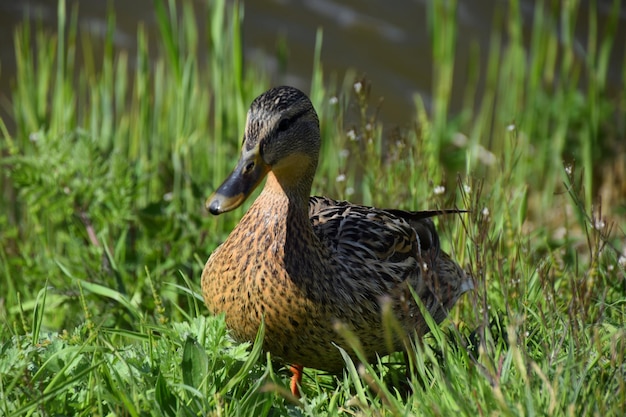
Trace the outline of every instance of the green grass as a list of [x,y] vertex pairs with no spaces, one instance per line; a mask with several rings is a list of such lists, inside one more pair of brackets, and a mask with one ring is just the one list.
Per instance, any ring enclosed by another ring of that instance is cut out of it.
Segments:
[[[622,71],[622,91],[607,91],[607,64],[611,51],[624,47],[615,38],[617,19],[599,28],[593,12],[583,23],[576,21],[577,1],[551,8],[538,2],[531,36],[525,47],[518,2],[496,16],[487,66],[471,61],[465,108],[455,116],[448,112],[454,65],[456,2],[435,3],[429,11],[428,24],[433,46],[434,106],[428,111],[417,96],[415,121],[382,137],[382,125],[376,120],[367,80],[324,75],[319,58],[323,35],[319,33],[311,96],[321,116],[324,148],[313,192],[379,206],[418,209],[455,206],[470,209],[471,213],[437,220],[444,244],[476,280],[476,290],[462,299],[447,321],[432,331],[410,359],[411,378],[405,379],[403,355],[393,355],[369,366],[346,362],[346,371],[337,377],[307,369],[300,404],[287,395],[288,372],[259,349],[260,343],[237,345],[229,337],[222,318],[209,316],[198,292],[203,262],[237,222],[245,208],[214,219],[203,211],[203,201],[225,176],[237,156],[247,104],[270,85],[269,76],[242,62],[241,5],[223,1],[208,2],[204,11],[209,30],[198,33],[191,3],[154,2],[162,39],[149,45],[145,31],[139,26],[137,57],[115,49],[112,40],[115,17],[111,14],[103,48],[77,36],[75,14],[60,1],[58,30],[53,33],[25,24],[14,36],[18,73],[12,97],[14,132],[0,121],[3,200],[0,204],[0,415],[372,415],[621,415],[626,401],[626,261],[625,246],[626,207],[619,197],[620,171],[603,171],[605,166],[623,166],[624,138],[626,70]],[[583,53],[577,52],[573,32],[580,23],[591,28]],[[484,96],[478,103],[474,86],[479,79],[485,84]]]

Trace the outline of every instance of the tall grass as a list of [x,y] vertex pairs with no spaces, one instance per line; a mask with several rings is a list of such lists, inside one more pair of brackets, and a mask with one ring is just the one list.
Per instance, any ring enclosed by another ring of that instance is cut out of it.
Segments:
[[[456,33],[456,2],[433,2],[428,17],[435,71],[432,109],[417,96],[415,123],[408,129],[392,129],[386,137],[370,102],[368,81],[351,76],[329,83],[320,61],[323,34],[319,31],[311,96],[321,116],[324,146],[314,192],[379,206],[417,209],[456,206],[471,210],[469,214],[438,219],[444,245],[476,280],[476,291],[464,297],[441,328],[437,326],[409,359],[410,377],[406,378],[401,354],[380,359],[380,363],[360,365],[347,360],[345,374],[336,377],[309,369],[304,380],[304,399],[298,403],[286,393],[286,373],[254,344],[235,345],[229,337],[222,317],[207,317],[199,292],[200,271],[209,253],[226,237],[244,209],[215,219],[205,216],[202,201],[227,173],[236,158],[247,104],[269,85],[269,77],[243,62],[241,31],[243,8],[239,3],[212,1],[199,5],[156,0],[155,11],[162,39],[152,46],[140,25],[136,57],[114,47],[115,16],[111,13],[102,51],[88,39],[78,38],[76,10],[67,11],[63,0],[58,3],[59,28],[52,33],[25,23],[14,36],[18,71],[12,98],[15,132],[0,123],[4,197],[0,204],[0,315],[0,414],[5,415],[207,415],[480,415],[620,415],[626,402],[625,366],[626,264],[623,209],[607,198],[601,209],[597,199],[599,162],[608,160],[605,150],[624,139],[624,93],[610,95],[606,81],[609,55],[620,44],[615,39],[617,19],[600,28],[593,12],[588,15],[589,36],[582,56],[573,38],[581,5],[573,1],[559,7],[536,3],[530,42],[523,40],[519,2],[512,2],[496,19],[486,68],[472,62],[469,79],[485,82],[480,102],[469,85],[465,108],[457,115],[449,113]],[[208,23],[207,33],[198,33],[195,15],[200,11]]]

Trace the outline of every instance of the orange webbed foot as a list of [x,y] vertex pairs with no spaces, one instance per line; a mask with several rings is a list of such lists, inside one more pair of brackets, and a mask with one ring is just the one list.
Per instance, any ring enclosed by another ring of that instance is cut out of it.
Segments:
[[300,392],[299,388],[301,384],[304,366],[298,364],[294,364],[290,366],[290,370],[293,374],[290,384],[290,388],[292,393],[296,398],[300,398]]

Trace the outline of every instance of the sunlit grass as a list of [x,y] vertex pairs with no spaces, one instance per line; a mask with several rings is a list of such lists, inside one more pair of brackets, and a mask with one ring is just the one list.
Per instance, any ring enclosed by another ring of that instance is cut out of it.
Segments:
[[[384,207],[411,209],[461,207],[470,213],[438,218],[443,244],[474,278],[477,290],[464,296],[441,327],[434,326],[424,343],[414,343],[407,380],[403,355],[392,355],[375,364],[346,363],[346,371],[338,377],[307,369],[301,403],[288,396],[286,370],[260,350],[260,343],[237,345],[229,337],[222,317],[209,317],[198,291],[202,264],[237,222],[245,207],[226,216],[208,217],[203,210],[204,200],[226,175],[237,156],[247,104],[269,86],[269,77],[242,61],[241,6],[218,0],[201,7],[156,1],[155,11],[161,34],[159,43],[151,46],[143,29],[138,27],[136,57],[113,47],[114,14],[110,16],[102,56],[88,39],[77,39],[75,14],[59,2],[59,30],[53,33],[25,25],[15,33],[18,73],[12,98],[15,132],[8,132],[0,122],[4,198],[0,203],[0,415],[454,415],[620,415],[626,402],[625,208],[610,191],[599,205],[601,162],[619,165],[606,151],[624,138],[625,107],[606,87],[608,53],[617,46],[615,20],[598,29],[593,12],[588,17],[590,32],[583,57],[575,53],[576,1],[554,10],[537,3],[529,46],[522,40],[519,4],[515,2],[496,19],[486,68],[473,61],[469,79],[484,81],[485,91],[475,107],[477,90],[468,84],[465,108],[457,114],[448,113],[454,65],[455,2],[434,2],[427,17],[434,53],[433,107],[417,96],[415,122],[382,133],[367,80],[348,75],[342,81],[322,72],[319,32],[310,94],[321,118],[324,146],[313,193]],[[209,30],[200,34],[194,22],[199,9],[206,14]]]

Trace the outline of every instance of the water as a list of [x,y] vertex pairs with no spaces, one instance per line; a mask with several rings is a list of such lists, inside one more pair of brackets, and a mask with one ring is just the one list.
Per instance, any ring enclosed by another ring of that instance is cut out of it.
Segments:
[[[262,65],[275,72],[274,81],[278,84],[291,84],[307,91],[310,84],[315,37],[318,27],[322,27],[324,32],[322,60],[326,74],[336,74],[341,79],[346,71],[352,68],[372,82],[372,102],[385,99],[378,115],[385,124],[408,125],[414,116],[414,98],[417,93],[429,104],[433,74],[432,53],[427,24],[427,0],[401,1],[350,0],[346,1],[324,0],[260,0],[245,2],[244,40],[247,65]],[[158,42],[158,30],[154,14],[152,0],[121,1],[81,0],[79,4],[79,25],[81,32],[102,39],[105,30],[107,11],[112,4],[116,17],[115,43],[117,47],[127,49],[133,57],[136,48],[135,41],[138,23],[142,21],[148,32],[151,44]],[[479,46],[481,65],[483,69],[495,12],[505,9],[507,1],[476,0],[471,2],[458,2],[458,32],[455,81],[453,88],[452,112],[460,108],[465,87],[467,67],[472,44]],[[18,2],[6,0],[0,0],[0,116],[5,116],[9,105],[11,80],[15,78],[15,61],[13,51],[13,30],[27,15],[41,17],[44,27],[55,29],[57,2],[48,0],[27,0]],[[622,5],[620,12],[620,27],[609,73],[609,83],[619,87],[624,58],[623,42],[618,39],[626,40],[626,8]],[[280,38],[286,39],[288,47],[288,65],[286,74],[279,73],[275,55]],[[525,0],[521,5],[525,28],[530,31],[534,2]],[[600,28],[610,12],[611,1],[598,1]],[[579,35],[582,50],[585,43],[585,16],[580,16]],[[76,2],[68,0],[68,12]],[[205,17],[204,13],[198,13],[199,18]],[[202,2],[197,1],[198,7],[202,8]]]

